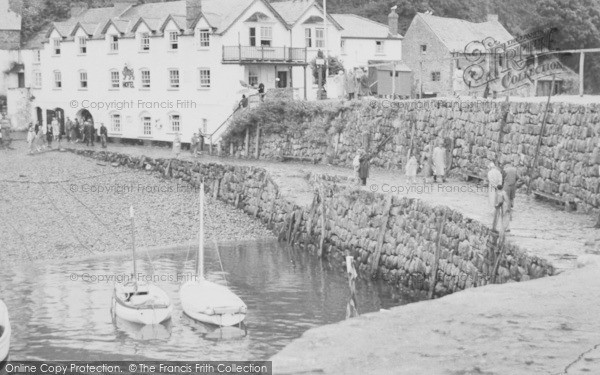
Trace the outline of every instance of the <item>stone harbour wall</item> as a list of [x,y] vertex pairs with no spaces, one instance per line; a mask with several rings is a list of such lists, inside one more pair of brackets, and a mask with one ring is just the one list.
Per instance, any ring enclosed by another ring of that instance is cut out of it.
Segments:
[[554,269],[546,260],[530,256],[522,249],[511,243],[504,244],[501,257],[494,241],[496,238],[486,226],[446,207],[431,206],[421,200],[371,193],[346,187],[335,177],[324,175],[312,175],[308,178],[315,191],[313,202],[310,207],[300,207],[282,198],[278,186],[264,169],[251,167],[231,166],[213,163],[209,164],[171,159],[156,159],[102,151],[84,150],[69,150],[79,155],[90,157],[118,166],[125,166],[184,181],[197,188],[204,179],[207,194],[235,206],[263,222],[279,236],[280,240],[333,259],[342,259],[346,254],[354,257],[359,273],[365,276],[381,277],[393,285],[402,285],[416,291],[429,291],[435,279],[435,295],[439,296],[469,288],[485,285],[491,282],[502,283],[514,281],[524,281],[554,274]]
[[[342,104],[322,103],[304,103],[303,115],[278,109],[264,118],[258,144],[259,157],[271,159],[286,157],[310,159],[349,167],[357,149],[362,147],[374,151],[383,139],[391,138],[374,157],[371,164],[382,168],[402,170],[410,149],[419,158],[425,146],[439,139],[446,141],[451,174],[461,175],[470,171],[485,177],[489,162],[493,161],[501,165],[510,161],[518,170],[520,181],[525,184],[531,182],[531,189],[573,201],[581,211],[589,212],[600,207],[600,104],[575,105],[557,102],[550,104],[545,132],[542,137],[537,166],[532,169],[547,103],[509,102],[453,102],[434,100],[395,102],[376,100],[347,102]],[[256,116],[245,116],[249,120],[237,122],[238,131],[227,134],[221,144],[226,154],[233,150],[233,156],[246,157],[246,134],[243,127],[248,127],[248,155],[254,158],[256,149]],[[248,111],[269,111],[269,103]]]

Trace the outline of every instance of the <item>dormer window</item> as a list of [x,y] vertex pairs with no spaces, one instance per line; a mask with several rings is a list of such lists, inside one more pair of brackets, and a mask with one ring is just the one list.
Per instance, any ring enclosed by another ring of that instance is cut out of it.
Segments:
[[82,54],[86,54],[87,52],[87,37],[83,36],[81,36],[78,38],[79,46],[79,53]]
[[308,48],[312,48],[312,29],[310,28],[306,28],[305,31],[305,46]]
[[119,48],[119,39],[118,35],[112,35],[109,37],[110,43],[110,52],[118,52]]
[[140,50],[143,51],[149,51],[150,49],[150,34],[148,33],[141,33],[140,36]]
[[55,56],[59,56],[61,53],[61,39],[56,38],[54,39],[53,40],[53,53]]
[[170,50],[177,50],[178,48],[178,32],[174,31],[170,31],[172,32],[169,32],[169,46]]
[[324,29],[322,28],[316,28],[315,31],[315,47],[318,48],[324,48],[325,43],[324,42]]
[[210,34],[208,29],[201,29],[198,31],[199,39],[199,46],[202,47],[209,47],[210,45]]

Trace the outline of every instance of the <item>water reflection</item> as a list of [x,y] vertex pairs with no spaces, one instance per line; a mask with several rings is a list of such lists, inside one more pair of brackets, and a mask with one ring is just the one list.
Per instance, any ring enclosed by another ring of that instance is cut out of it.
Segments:
[[[87,260],[49,262],[18,266],[0,273],[0,296],[9,307],[13,327],[12,358],[16,360],[36,359],[69,360],[82,358],[124,360],[142,359],[171,360],[250,360],[267,359],[309,328],[344,320],[349,293],[347,280],[339,265],[334,266],[302,251],[295,250],[275,242],[219,244],[223,266],[226,272],[222,274],[215,248],[209,244],[206,253],[207,278],[217,282],[227,281],[230,288],[244,300],[248,307],[248,314],[244,326],[227,329],[208,327],[191,319],[183,314],[178,296],[178,289],[182,279],[194,274],[195,254],[184,248],[161,253],[139,254],[138,270],[156,279],[172,300],[174,308],[172,320],[158,326],[136,326],[111,316],[110,305],[113,281],[92,281],[92,276],[128,274],[133,267],[128,256],[95,257]],[[384,285],[358,281],[357,286],[357,305],[361,314],[409,302],[409,298]],[[81,275],[91,276],[82,281]],[[72,274],[80,275],[74,281]]]

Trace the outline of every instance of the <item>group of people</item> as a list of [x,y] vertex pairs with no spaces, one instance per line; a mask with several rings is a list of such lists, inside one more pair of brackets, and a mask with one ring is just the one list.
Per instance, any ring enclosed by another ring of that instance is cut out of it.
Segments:
[[420,162],[417,161],[416,156],[412,155],[408,160],[405,170],[405,172],[410,184],[415,183],[417,177],[423,178],[423,183],[427,183],[429,178],[433,177],[433,182],[446,182],[446,156],[447,152],[442,139],[439,139],[432,151],[430,145],[425,146],[422,153]]
[[83,122],[83,126],[77,118],[73,123],[68,117],[63,130],[57,118],[53,117],[50,123],[45,126],[39,123],[34,124],[30,123],[28,127],[27,141],[29,145],[29,153],[40,152],[44,149],[48,148],[52,148],[52,142],[56,141],[59,149],[64,136],[69,143],[84,143],[88,146],[94,146],[95,140],[99,137],[103,148],[106,148],[108,134],[107,129],[102,123],[98,134],[93,122],[88,120]]
[[204,137],[200,131],[194,133],[191,139],[190,146],[190,150],[191,154],[195,157],[199,156],[198,155],[202,150],[202,146],[204,143]]

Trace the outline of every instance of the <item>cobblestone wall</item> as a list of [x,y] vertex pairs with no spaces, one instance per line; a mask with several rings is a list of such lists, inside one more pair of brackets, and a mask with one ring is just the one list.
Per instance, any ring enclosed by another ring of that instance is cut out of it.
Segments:
[[[346,106],[335,119],[331,131],[320,139],[309,138],[306,133],[262,133],[259,144],[260,158],[277,158],[283,156],[314,158],[340,165],[350,166],[357,149],[368,146],[372,151],[387,135],[393,137],[373,159],[373,164],[381,168],[401,169],[410,148],[418,156],[426,144],[440,138],[447,139],[451,145],[453,174],[475,171],[485,177],[487,164],[492,161],[502,164],[510,161],[517,167],[521,181],[528,183],[532,175],[532,189],[574,200],[579,210],[588,211],[600,207],[600,104],[582,105],[551,103],[539,154],[539,165],[531,170],[544,117],[545,103],[455,102],[451,103],[441,100],[429,100],[420,102],[401,102],[371,101],[357,102],[349,111]],[[237,155],[244,156],[244,134],[225,140],[236,145]],[[249,155],[254,155],[255,131],[251,131],[249,143],[251,151]],[[323,120],[317,114],[313,120],[316,129]]]
[[87,150],[70,150],[78,154],[95,158],[112,164],[161,173],[164,177],[179,179],[198,187],[201,179],[205,181],[207,193],[240,209],[260,220],[276,233],[281,241],[285,241],[321,255],[341,259],[347,254],[353,255],[357,262],[359,272],[364,275],[380,277],[395,285],[402,285],[416,291],[428,291],[436,274],[435,295],[442,295],[490,283],[497,265],[497,283],[527,280],[554,274],[553,267],[545,260],[531,256],[514,244],[508,243],[504,246],[505,255],[498,259],[495,248],[488,246],[492,235],[489,228],[446,207],[433,207],[420,200],[365,192],[344,187],[335,177],[311,175],[310,180],[316,190],[311,207],[299,207],[286,200],[280,195],[278,187],[265,170],[258,168],[195,163],[188,161],[134,157],[122,154]]

